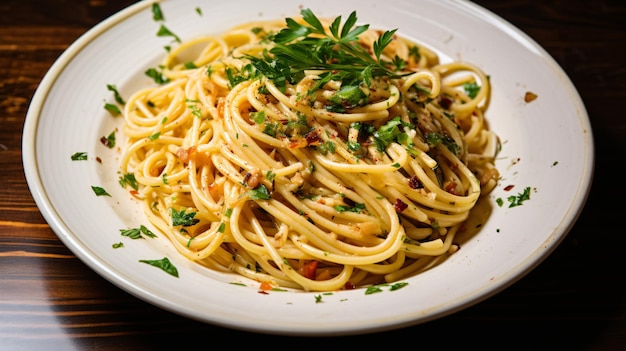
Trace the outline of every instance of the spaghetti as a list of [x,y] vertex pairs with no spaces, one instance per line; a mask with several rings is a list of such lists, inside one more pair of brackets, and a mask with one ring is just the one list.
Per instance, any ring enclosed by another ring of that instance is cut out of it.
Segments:
[[123,174],[132,174],[140,186],[134,195],[141,200],[148,220],[186,257],[211,269],[238,274],[269,286],[316,291],[332,291],[398,281],[430,268],[458,249],[454,241],[481,195],[490,192],[500,176],[493,163],[499,147],[498,138],[488,127],[484,117],[490,94],[489,78],[477,67],[467,62],[440,63],[434,51],[394,34],[356,25],[355,12],[342,25],[340,17],[328,22],[317,19],[309,9],[296,19],[250,23],[233,28],[220,36],[208,36],[190,40],[171,50],[162,63],[164,83],[138,91],[125,103],[123,133],[128,140],[120,164]]

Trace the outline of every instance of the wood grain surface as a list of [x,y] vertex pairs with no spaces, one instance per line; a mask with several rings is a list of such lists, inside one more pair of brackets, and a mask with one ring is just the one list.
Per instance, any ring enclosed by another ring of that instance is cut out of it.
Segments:
[[199,345],[206,349],[221,347],[287,348],[324,347],[328,349],[351,348],[423,349],[427,347],[501,349],[626,350],[626,266],[623,251],[626,247],[626,229],[621,219],[626,219],[626,207],[622,195],[623,168],[626,160],[626,115],[623,105],[626,100],[626,6],[624,1],[481,0],[476,2],[517,26],[544,47],[564,69],[579,91],[590,117],[596,145],[596,165],[594,182],[587,204],[574,228],[552,255],[528,275],[506,290],[483,302],[452,315],[424,324],[388,332],[346,337],[300,338],[247,333],[204,324],[155,307],[121,290],[92,271],[66,248],[49,227],[33,200],[25,179],[21,156],[22,129],[30,100],[45,73],[64,50],[78,37],[103,19],[134,2],[125,0],[1,0],[0,5],[0,350],[154,350]]

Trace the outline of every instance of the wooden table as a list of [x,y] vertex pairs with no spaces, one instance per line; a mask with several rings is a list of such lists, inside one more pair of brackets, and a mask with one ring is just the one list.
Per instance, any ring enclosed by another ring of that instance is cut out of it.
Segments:
[[177,345],[198,343],[214,349],[216,341],[228,348],[236,347],[245,339],[254,348],[265,347],[298,348],[306,344],[314,347],[347,348],[382,345],[387,349],[418,348],[425,346],[518,348],[604,350],[626,349],[626,296],[624,286],[626,267],[623,251],[626,247],[626,231],[621,220],[626,214],[626,200],[622,199],[623,168],[626,163],[626,118],[624,104],[626,96],[626,2],[619,0],[554,1],[536,0],[515,1],[481,0],[477,2],[519,27],[544,47],[566,71],[578,89],[585,103],[592,123],[597,152],[595,180],[586,206],[573,230],[551,256],[522,280],[490,299],[453,315],[421,325],[389,332],[349,337],[304,339],[251,334],[205,324],[165,311],[127,294],[92,271],[60,242],[42,217],[29,192],[22,168],[21,138],[23,125],[29,102],[43,75],[55,60],[78,36],[103,19],[133,2],[129,0],[68,1],[60,0],[3,0],[0,4],[0,350],[154,350],[173,342]]

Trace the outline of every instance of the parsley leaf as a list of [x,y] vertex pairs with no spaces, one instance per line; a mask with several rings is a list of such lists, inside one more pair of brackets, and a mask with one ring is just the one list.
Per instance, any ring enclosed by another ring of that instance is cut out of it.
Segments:
[[74,161],[79,161],[86,160],[88,159],[88,155],[87,152],[77,152],[71,155],[71,160]]
[[120,104],[124,106],[125,102],[121,96],[115,85],[111,84],[107,84],[107,88],[108,90],[113,92],[114,94],[115,101]]
[[479,92],[481,88],[476,82],[470,82],[472,83],[467,83],[463,85],[464,90],[469,97],[473,99],[474,98],[476,97]]
[[127,173],[122,176],[120,176],[119,180],[119,184],[124,188],[128,185],[135,190],[138,190],[138,184],[135,177],[133,173]]
[[171,263],[167,257],[162,258],[164,259],[156,260],[139,260],[139,262],[145,263],[161,269],[167,273],[175,277],[179,277],[178,271],[176,267]]
[[517,194],[516,196],[514,195],[508,197],[507,199],[509,202],[509,208],[518,206],[522,205],[523,202],[530,199],[530,187],[526,187],[522,192]]
[[197,224],[200,220],[195,218],[196,212],[186,212],[186,209],[183,209],[177,212],[174,208],[170,208],[170,212],[172,220],[172,226],[191,226]]
[[143,234],[144,235],[151,238],[155,238],[156,236],[153,232],[143,225],[142,224],[139,228],[125,229],[120,229],[120,232],[122,236],[126,236],[130,238],[131,239],[138,239],[143,238]]
[[181,43],[181,39],[164,25],[162,23],[157,33],[157,36],[164,37],[171,36],[176,42]]
[[265,185],[261,184],[261,185],[254,189],[247,192],[251,200],[268,200],[270,199],[270,195],[269,191]]
[[164,17],[161,9],[159,4],[154,2],[152,6],[153,20],[158,21],[163,21],[164,19]]
[[301,14],[305,24],[301,24],[290,18],[286,18],[286,27],[277,33],[267,38],[273,42],[274,46],[260,57],[248,56],[255,68],[279,87],[284,87],[286,82],[294,83],[300,80],[304,75],[304,70],[321,70],[327,73],[320,75],[320,81],[308,93],[313,94],[315,90],[329,80],[341,81],[343,87],[351,87],[336,99],[344,101],[347,96],[351,106],[356,102],[363,103],[364,97],[355,90],[361,85],[369,86],[370,78],[380,76],[399,77],[393,70],[394,64],[380,59],[382,52],[391,43],[396,30],[387,31],[381,34],[373,46],[374,56],[358,43],[359,35],[368,30],[369,25],[356,25],[357,19],[356,12],[352,12],[343,24],[341,16],[335,18],[329,27],[330,34],[326,32],[320,21],[310,9],[302,9]]
[[94,193],[98,196],[111,196],[104,188],[97,186],[91,186],[92,189]]

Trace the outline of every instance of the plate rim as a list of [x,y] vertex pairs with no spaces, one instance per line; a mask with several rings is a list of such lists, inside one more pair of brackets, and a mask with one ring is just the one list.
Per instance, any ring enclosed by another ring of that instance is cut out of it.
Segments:
[[[50,91],[58,78],[81,50],[97,37],[132,15],[152,5],[153,1],[142,0],[119,11],[88,30],[70,45],[55,61],[42,79],[34,94],[27,112],[22,133],[22,162],[28,186],[35,201],[47,223],[63,243],[84,263],[101,276],[132,295],[166,310],[197,320],[230,328],[273,334],[290,335],[310,335],[327,334],[329,330],[313,330],[309,332],[299,329],[277,331],[253,324],[241,325],[225,320],[200,318],[191,311],[181,311],[157,295],[134,286],[126,279],[94,260],[96,256],[92,250],[77,243],[70,230],[53,205],[41,181],[42,175],[36,161],[36,151],[38,128],[42,110]],[[507,288],[542,263],[558,246],[565,238],[575,224],[583,209],[591,190],[595,163],[593,134],[590,122],[583,101],[574,85],[565,72],[549,53],[529,36],[501,17],[487,9],[468,1],[450,0],[449,5],[471,8],[474,14],[478,13],[482,19],[486,16],[498,22],[498,26],[512,30],[541,53],[547,64],[565,76],[564,82],[570,85],[568,90],[580,111],[579,120],[586,131],[587,151],[576,195],[561,223],[565,223],[565,227],[555,228],[549,236],[541,254],[534,255],[519,263],[513,273],[508,274],[507,279],[497,283],[487,292],[469,299],[465,298],[424,318],[396,321],[386,324],[379,323],[356,329],[349,326],[337,332],[343,335],[394,329],[429,321],[452,314],[485,300]]]

